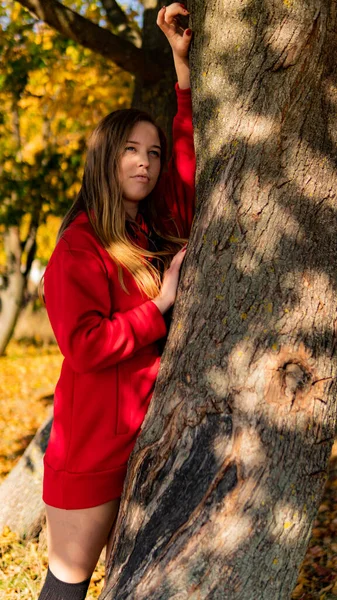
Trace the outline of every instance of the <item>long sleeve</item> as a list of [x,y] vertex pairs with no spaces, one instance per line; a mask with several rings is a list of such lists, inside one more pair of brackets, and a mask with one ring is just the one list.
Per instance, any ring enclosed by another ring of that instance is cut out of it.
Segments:
[[60,240],[45,274],[45,294],[47,311],[56,338],[62,353],[75,372],[84,372],[106,368],[130,357],[140,349],[158,340],[166,334],[165,322],[157,306],[152,301],[147,301],[125,312],[112,312],[112,304],[111,291],[105,265],[94,251],[83,249],[70,249],[66,241]]
[[191,89],[180,89],[177,83],[176,88],[178,110],[173,122],[173,143],[172,156],[169,162],[167,173],[163,174],[160,188],[160,192],[163,196],[166,205],[177,227],[180,236],[185,237],[189,236],[195,209],[195,156],[193,135]]

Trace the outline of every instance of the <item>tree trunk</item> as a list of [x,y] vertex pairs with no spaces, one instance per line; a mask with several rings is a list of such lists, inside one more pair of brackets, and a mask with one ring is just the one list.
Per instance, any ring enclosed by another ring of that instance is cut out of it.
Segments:
[[4,354],[7,346],[11,338],[22,307],[27,278],[25,274],[21,271],[21,258],[22,252],[19,234],[19,228],[14,226],[8,228],[4,236],[4,243],[7,263],[5,273],[2,277],[0,283],[0,356]]
[[45,518],[44,504],[41,495],[43,468],[43,456],[45,452],[49,437],[52,420],[50,416],[43,424],[17,464],[5,480],[0,487],[0,533],[6,525],[8,526],[22,538],[31,538],[36,536],[40,531]]
[[101,600],[228,599],[232,600],[289,599],[322,493],[334,431],[336,407],[336,332],[337,236],[335,151],[336,59],[336,5],[332,0],[241,2],[193,1],[194,48],[192,53],[198,175],[198,211],[184,265],[171,333],[165,351],[155,393],[130,463],[117,525],[111,568]]
[[39,211],[32,214],[28,233],[25,240],[21,242],[19,226],[10,226],[5,230],[4,239],[4,246],[6,257],[6,265],[4,274],[0,279],[0,356],[5,354],[6,348],[12,336],[21,311],[29,275],[36,251],[36,238],[39,221]]

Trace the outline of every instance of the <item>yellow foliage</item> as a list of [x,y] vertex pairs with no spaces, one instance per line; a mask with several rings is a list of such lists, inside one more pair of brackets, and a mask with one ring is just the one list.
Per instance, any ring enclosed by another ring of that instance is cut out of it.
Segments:
[[[47,57],[39,67],[30,71],[28,81],[18,104],[20,111],[20,133],[22,144],[22,159],[33,165],[37,154],[48,144],[52,143],[68,156],[78,149],[80,138],[87,137],[99,120],[108,113],[118,108],[130,106],[133,86],[132,76],[84,48],[70,44],[66,47],[65,52],[58,51],[56,41],[59,35],[43,23],[38,23],[36,28],[26,32],[26,37],[34,44],[41,47],[41,56],[47,52]],[[13,138],[12,125],[9,121],[0,127],[1,143],[8,147],[15,147],[16,142]],[[0,90],[0,98],[4,112],[10,115],[12,99],[4,92]],[[11,14],[12,19],[20,19],[22,7],[17,3],[13,3]],[[22,44],[15,47],[13,59],[30,51]],[[90,13],[97,11],[97,4],[93,2],[87,7]],[[13,72],[10,59],[6,64],[6,74]],[[11,161],[5,161],[3,167],[8,171],[12,169]],[[76,135],[73,145],[69,145],[69,136]]]
[[73,60],[77,61],[79,57],[79,53],[78,49],[74,46],[68,46],[66,50],[66,55],[73,59]]
[[51,215],[47,217],[46,223],[41,225],[38,230],[37,237],[37,258],[41,260],[45,265],[49,259],[55,245],[56,241],[57,233],[61,223],[62,218]]

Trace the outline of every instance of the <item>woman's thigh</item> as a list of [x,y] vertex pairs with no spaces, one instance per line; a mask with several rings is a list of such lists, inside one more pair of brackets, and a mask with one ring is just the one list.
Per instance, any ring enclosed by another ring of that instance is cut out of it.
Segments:
[[118,512],[119,498],[101,505],[87,509],[69,510],[60,509],[46,505],[49,565],[53,574],[61,580],[70,583],[75,583],[83,581],[91,576],[103,548],[106,543],[110,531]]

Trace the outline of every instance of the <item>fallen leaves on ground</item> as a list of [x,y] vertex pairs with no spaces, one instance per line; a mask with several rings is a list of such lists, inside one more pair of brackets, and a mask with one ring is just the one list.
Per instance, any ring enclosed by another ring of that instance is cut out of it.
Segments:
[[1,385],[0,390],[0,481],[8,474],[34,436],[37,429],[47,417],[48,407],[52,400],[53,391],[59,375],[62,358],[56,345],[41,347],[20,344],[14,341],[9,344],[6,356],[0,358]]

